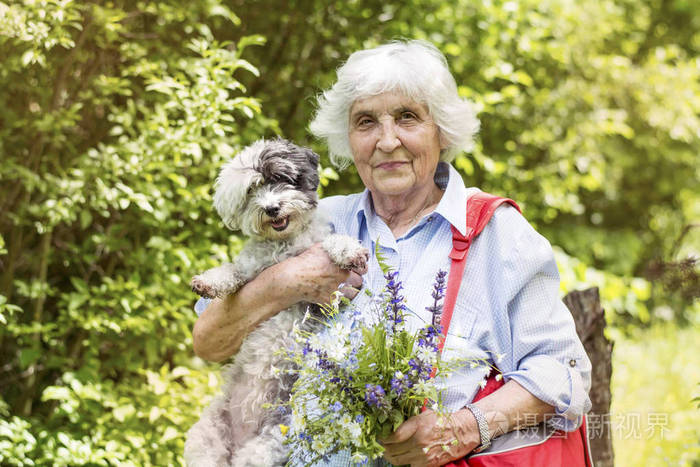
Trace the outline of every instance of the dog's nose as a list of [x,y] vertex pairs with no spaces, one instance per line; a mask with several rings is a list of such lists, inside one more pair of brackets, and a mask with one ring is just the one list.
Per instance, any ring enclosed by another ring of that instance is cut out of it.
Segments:
[[269,207],[265,208],[265,211],[268,216],[272,218],[276,218],[279,214],[280,208],[279,206],[271,206],[273,207]]

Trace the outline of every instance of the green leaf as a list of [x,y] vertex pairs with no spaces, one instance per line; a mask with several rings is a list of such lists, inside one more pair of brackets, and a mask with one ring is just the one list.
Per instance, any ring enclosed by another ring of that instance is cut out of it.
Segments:
[[42,353],[39,349],[33,348],[22,348],[19,353],[19,360],[20,366],[23,370],[28,368],[31,365],[37,362]]
[[390,265],[388,265],[386,258],[381,252],[381,248],[378,237],[375,242],[375,248],[374,252],[380,268],[385,275],[391,271],[392,269]]
[[262,46],[266,44],[266,39],[264,36],[255,34],[257,35],[252,35],[244,36],[239,39],[237,43],[237,47],[240,53],[247,47],[251,45]]

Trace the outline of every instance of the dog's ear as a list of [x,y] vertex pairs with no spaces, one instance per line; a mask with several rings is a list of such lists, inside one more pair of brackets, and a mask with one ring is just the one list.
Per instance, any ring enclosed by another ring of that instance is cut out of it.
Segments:
[[299,178],[299,184],[303,190],[310,191],[316,191],[319,184],[319,175],[318,171],[319,157],[315,152],[308,148],[302,147],[297,147],[300,151],[299,155],[303,157],[303,160],[299,163],[303,168],[301,171]]
[[262,183],[263,179],[261,174],[253,169],[244,166],[241,159],[245,159],[245,154],[243,153],[236,158],[226,163],[222,169],[215,183],[214,206],[226,226],[232,230],[239,230],[241,227],[239,223],[239,217],[247,200],[248,192],[251,188]]

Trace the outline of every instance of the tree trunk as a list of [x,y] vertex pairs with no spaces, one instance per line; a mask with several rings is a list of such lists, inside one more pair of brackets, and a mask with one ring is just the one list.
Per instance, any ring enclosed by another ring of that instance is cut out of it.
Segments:
[[610,429],[610,415],[611,392],[610,385],[612,369],[612,354],[613,344],[604,336],[605,322],[604,311],[600,303],[598,288],[592,288],[582,291],[575,291],[568,294],[564,297],[564,301],[574,317],[577,332],[592,363],[592,386],[590,392],[592,408],[588,415],[588,429],[592,456],[595,467],[613,467],[613,450]]

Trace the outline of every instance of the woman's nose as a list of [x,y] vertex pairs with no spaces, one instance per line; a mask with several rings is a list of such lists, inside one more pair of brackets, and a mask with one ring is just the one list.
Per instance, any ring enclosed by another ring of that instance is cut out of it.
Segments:
[[381,124],[381,132],[376,147],[381,151],[385,153],[391,153],[401,145],[401,141],[398,137],[394,122],[385,120]]

